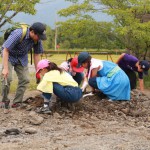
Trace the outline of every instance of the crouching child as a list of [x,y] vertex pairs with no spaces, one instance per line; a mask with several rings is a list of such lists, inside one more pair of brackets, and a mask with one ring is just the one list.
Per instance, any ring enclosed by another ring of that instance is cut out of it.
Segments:
[[53,92],[61,101],[72,103],[79,101],[82,96],[82,90],[78,87],[78,83],[73,79],[71,75],[64,71],[60,68],[54,63],[46,59],[44,59],[40,61],[39,62],[37,65],[37,70],[36,74],[40,74],[40,75],[42,79],[38,85],[37,88],[37,90],[41,91],[44,99],[44,106],[40,108],[41,109],[37,112],[47,114],[51,113],[51,111],[49,107],[49,104],[51,100]]

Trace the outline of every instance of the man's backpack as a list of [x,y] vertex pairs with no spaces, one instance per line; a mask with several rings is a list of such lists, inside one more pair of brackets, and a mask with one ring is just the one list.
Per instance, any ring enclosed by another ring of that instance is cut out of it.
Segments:
[[[22,31],[22,36],[20,40],[21,43],[24,38],[27,32],[27,30],[29,26],[30,25],[28,25],[24,23],[18,23],[13,26],[7,29],[4,34],[4,40],[7,40],[12,31],[14,31],[16,29],[22,28],[23,32]],[[32,49],[30,50],[31,58],[31,66],[32,64]]]
[[30,26],[24,23],[17,23],[17,24],[7,29],[4,34],[4,40],[7,40],[12,31],[16,29],[22,28],[23,32],[22,31],[22,36],[20,41],[21,43],[24,38],[27,32],[27,28]]

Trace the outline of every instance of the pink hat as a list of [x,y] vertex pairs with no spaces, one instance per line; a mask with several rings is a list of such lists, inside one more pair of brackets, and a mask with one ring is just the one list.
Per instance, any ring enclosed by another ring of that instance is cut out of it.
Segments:
[[48,67],[50,62],[49,60],[45,59],[41,60],[40,60],[37,65],[37,69],[36,74],[42,69]]
[[71,60],[70,66],[71,65],[73,71],[76,72],[83,72],[84,70],[84,68],[82,67],[77,68],[78,64],[78,59],[79,58],[75,57]]

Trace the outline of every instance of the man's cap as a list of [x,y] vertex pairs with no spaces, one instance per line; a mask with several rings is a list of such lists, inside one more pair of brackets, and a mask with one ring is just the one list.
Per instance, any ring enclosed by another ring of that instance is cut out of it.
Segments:
[[42,59],[44,60],[40,60],[37,65],[37,69],[36,74],[38,74],[40,70],[45,68],[49,66],[50,61],[46,59]]
[[90,55],[88,52],[81,52],[78,57],[78,67],[77,65],[78,69],[82,64]]
[[71,67],[74,72],[83,72],[84,70],[84,68],[82,67],[77,67],[78,65],[78,58],[76,57],[74,57],[71,61],[70,65]]
[[143,73],[146,75],[148,75],[148,71],[150,67],[150,63],[146,60],[142,60],[140,63],[142,70],[143,68]]
[[37,23],[33,23],[31,26],[31,27],[39,37],[39,39],[44,40],[48,39],[47,38],[46,35],[46,25],[40,22],[35,22]]

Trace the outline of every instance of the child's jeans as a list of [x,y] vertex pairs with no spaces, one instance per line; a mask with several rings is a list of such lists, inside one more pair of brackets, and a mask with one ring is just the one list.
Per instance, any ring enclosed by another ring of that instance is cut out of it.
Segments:
[[[67,86],[63,86],[57,83],[53,83],[53,91],[55,95],[63,101],[69,102],[73,102],[71,103],[79,101],[82,96],[82,91],[79,87]],[[44,93],[42,94],[45,99],[50,100],[52,95],[52,93]]]

